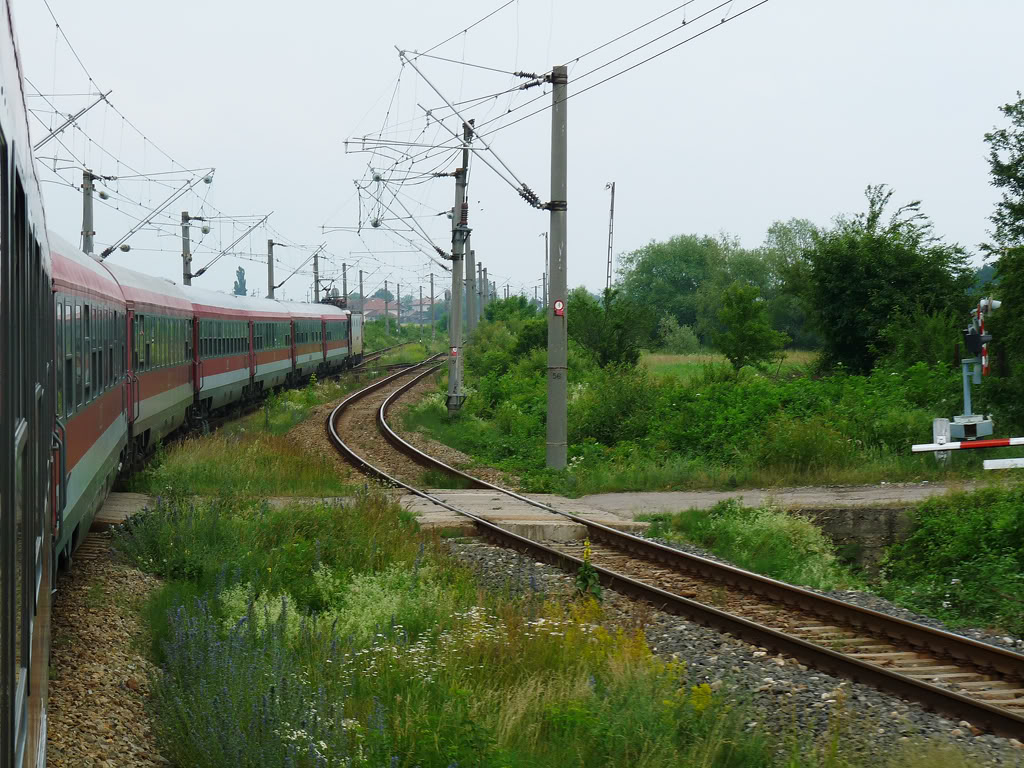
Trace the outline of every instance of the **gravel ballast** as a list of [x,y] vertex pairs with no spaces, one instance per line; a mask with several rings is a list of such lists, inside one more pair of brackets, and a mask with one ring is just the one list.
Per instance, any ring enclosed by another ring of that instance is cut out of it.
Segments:
[[[1024,639],[979,628],[951,627],[937,619],[916,613],[893,603],[879,595],[859,590],[820,590],[804,587],[804,589],[864,608],[876,611],[884,614],[955,634],[1019,653],[1024,653]],[[649,537],[653,541],[674,549],[708,559],[716,562],[740,567],[697,546],[675,540],[667,540],[659,538]]]
[[[847,755],[861,755],[869,762],[876,757],[883,764],[892,756],[894,749],[921,740],[952,746],[965,752],[969,765],[1024,767],[1024,748],[1017,742],[977,732],[969,723],[951,721],[897,697],[817,671],[734,638],[607,591],[603,601],[606,619],[615,624],[643,628],[649,645],[656,654],[685,660],[693,683],[708,683],[713,689],[750,707],[749,729],[762,728],[774,735],[796,735],[800,743],[809,747],[837,727],[841,729],[841,744]],[[501,591],[522,592],[533,590],[564,598],[573,594],[573,578],[559,570],[515,553],[471,538],[447,541],[451,553],[474,569],[483,586]]]

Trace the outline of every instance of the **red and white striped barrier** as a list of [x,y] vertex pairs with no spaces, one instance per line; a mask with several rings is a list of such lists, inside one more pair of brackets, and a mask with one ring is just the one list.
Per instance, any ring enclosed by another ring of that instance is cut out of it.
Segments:
[[992,448],[1024,445],[1024,437],[988,439],[956,442],[940,443],[916,444],[912,446],[912,452],[931,452],[970,449]]

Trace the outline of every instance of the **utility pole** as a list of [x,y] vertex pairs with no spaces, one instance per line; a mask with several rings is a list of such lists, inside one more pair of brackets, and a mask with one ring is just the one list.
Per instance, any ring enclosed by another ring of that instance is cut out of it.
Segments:
[[423,288],[421,284],[419,287],[418,319],[419,323],[419,333],[421,340],[423,333],[423,309],[422,305],[423,299]]
[[320,249],[318,248],[313,255],[313,303],[319,303],[319,258],[318,254]]
[[401,289],[400,284],[396,284],[396,308],[397,312],[396,321],[396,333],[401,334]]
[[343,294],[345,301],[345,305],[347,308],[348,302],[347,277],[347,264],[343,262],[342,266],[343,274],[342,273],[343,283]]
[[549,277],[549,236],[548,232],[543,232],[542,235],[544,238],[545,243],[544,254],[544,267],[543,283],[544,285],[543,298],[545,309],[548,305],[547,288],[547,284]]
[[537,303],[538,301],[538,288],[535,284],[534,289],[534,302]]
[[466,263],[466,295],[467,299],[466,304],[467,328],[468,332],[472,333],[477,324],[476,289],[476,274],[475,251],[469,248],[469,238],[467,238],[467,251],[468,257]]
[[558,470],[565,469],[567,461],[567,324],[565,314],[567,275],[567,98],[568,70],[564,64],[552,68],[551,81],[552,87],[551,191],[549,232],[551,236],[550,275],[552,302],[548,317],[548,361],[546,467]]
[[385,278],[384,283],[385,296],[384,294],[385,310],[384,314],[385,316],[385,326],[386,334],[390,335],[389,303],[388,294],[388,282]]
[[181,215],[182,241],[183,277],[183,284],[190,286],[192,277],[191,270],[190,235],[189,226],[190,218],[187,211],[183,211]]
[[483,280],[482,287],[482,304],[485,305],[490,302],[490,283],[488,277],[488,272],[487,268],[483,268],[482,271]]
[[542,305],[546,313],[548,305],[547,298],[547,273],[545,272],[542,276]]
[[463,266],[466,243],[469,235],[468,218],[468,203],[466,199],[466,188],[470,153],[469,146],[472,136],[472,125],[468,121],[464,126],[462,161],[462,167],[456,170],[456,188],[453,218],[452,280],[450,311],[451,319],[448,392],[447,405],[449,415],[453,415],[460,410],[464,396],[462,391],[461,372]]
[[431,339],[433,342],[436,338],[435,306],[434,289],[434,276],[432,272],[430,275],[430,297],[431,319],[431,324],[432,328]]
[[606,282],[606,289],[610,289],[612,283],[613,239],[614,217],[615,189],[615,182],[613,181],[606,184],[606,188],[610,188],[611,192],[608,239],[607,277]]
[[273,251],[275,243],[272,239],[268,239],[268,291],[267,295],[268,299],[274,299],[274,292],[275,288],[274,279],[274,258]]
[[92,254],[94,249],[93,241],[95,233],[94,229],[93,210],[93,201],[94,181],[95,177],[89,168],[83,171],[83,182],[82,186],[83,194],[83,218],[82,241],[82,248],[85,253]]
[[477,324],[482,321],[483,315],[483,305],[484,301],[483,296],[482,269],[481,263],[477,262],[476,287],[477,311]]
[[363,270],[359,270],[359,284],[360,306],[360,313],[364,315],[364,322],[365,320],[365,296],[363,292]]

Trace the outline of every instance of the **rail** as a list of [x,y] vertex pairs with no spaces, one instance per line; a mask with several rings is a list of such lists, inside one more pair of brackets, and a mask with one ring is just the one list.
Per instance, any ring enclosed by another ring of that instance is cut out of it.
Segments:
[[[378,410],[377,423],[388,443],[421,465],[459,477],[471,487],[495,491],[585,526],[592,539],[647,559],[834,621],[946,658],[952,659],[985,673],[1000,676],[1024,688],[1024,655],[840,601],[757,574],[674,549],[565,512],[455,469],[405,442],[387,423],[387,410],[408,390],[438,369],[433,366],[415,377],[387,397]],[[652,603],[656,607],[785,654],[815,668],[887,691],[1000,735],[1020,738],[1024,733],[1024,716],[1004,708],[805,640],[595,565],[603,586]],[[579,558],[518,535],[387,474],[354,453],[335,430],[337,416],[352,403],[409,373],[406,369],[349,396],[332,413],[327,425],[332,439],[346,457],[365,472],[467,518],[491,538],[565,570],[574,571],[583,563]]]

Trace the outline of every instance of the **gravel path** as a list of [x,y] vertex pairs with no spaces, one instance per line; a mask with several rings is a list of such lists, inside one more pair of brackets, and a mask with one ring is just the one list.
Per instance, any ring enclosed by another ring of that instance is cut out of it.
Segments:
[[[795,728],[803,745],[811,746],[837,727],[841,728],[841,746],[848,755],[859,755],[865,764],[887,762],[897,747],[916,738],[951,745],[964,752],[971,766],[1024,766],[1024,744],[975,732],[968,723],[954,722],[894,696],[809,669],[783,656],[770,656],[767,651],[680,618],[638,603],[606,590],[604,602],[605,616],[610,622],[629,627],[642,626],[651,647],[657,654],[686,660],[693,683],[707,682],[711,687],[750,707],[750,729],[763,728],[774,734],[792,734]],[[447,542],[452,553],[475,569],[484,585],[500,590],[509,589],[514,593],[533,589],[555,596],[570,596],[573,591],[572,579],[561,571],[525,558],[514,552],[473,540],[460,539]]]
[[409,431],[402,427],[404,415],[408,408],[417,403],[425,397],[437,391],[439,373],[435,376],[427,376],[414,386],[389,409],[388,422],[392,429],[413,446],[455,468],[464,471],[482,480],[515,490],[519,488],[519,480],[515,476],[491,467],[477,464],[470,456],[452,447],[433,439],[421,431]]
[[[106,554],[90,559],[77,558],[70,573],[60,575],[52,636],[48,713],[48,765],[75,768],[147,768],[169,764],[158,752],[146,709],[152,666],[139,649],[142,629],[136,613],[138,607],[159,584],[157,580],[133,568],[117,564]],[[109,543],[109,533],[92,535],[101,536]]]
[[410,373],[383,387],[354,403],[342,413],[336,426],[336,431],[350,448],[362,458],[397,479],[417,486],[425,470],[409,458],[395,450],[378,431],[376,420],[378,410],[387,397],[406,383],[414,373]]

